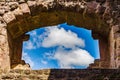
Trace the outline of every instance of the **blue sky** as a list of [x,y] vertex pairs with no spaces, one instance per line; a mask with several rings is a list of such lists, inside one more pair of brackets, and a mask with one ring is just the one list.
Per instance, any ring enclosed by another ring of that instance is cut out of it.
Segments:
[[23,45],[23,50],[22,55],[23,53],[22,59],[23,59],[28,63],[30,64],[32,69],[36,69],[51,68],[84,68],[88,67],[89,64],[94,62],[94,59],[98,59],[99,57],[98,40],[93,40],[92,36],[91,35],[91,30],[87,30],[83,28],[68,25],[65,23],[63,24],[61,24],[53,26],[49,26],[47,27],[34,30],[27,33],[25,34],[30,34],[30,38],[29,40],[24,42]]

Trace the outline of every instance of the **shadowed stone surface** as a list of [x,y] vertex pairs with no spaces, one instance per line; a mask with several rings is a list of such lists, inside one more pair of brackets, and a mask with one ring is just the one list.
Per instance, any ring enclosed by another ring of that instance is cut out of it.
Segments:
[[120,68],[119,70],[117,69],[110,69],[112,70],[108,69],[82,69],[84,70],[76,69],[45,69],[41,70],[31,70],[33,71],[29,70],[9,70],[11,71],[6,74],[2,73],[0,76],[0,80],[119,80],[120,78]]

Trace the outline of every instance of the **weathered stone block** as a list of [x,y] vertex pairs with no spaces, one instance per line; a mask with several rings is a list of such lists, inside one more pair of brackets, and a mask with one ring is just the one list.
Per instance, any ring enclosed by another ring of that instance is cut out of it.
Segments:
[[[22,16],[23,14],[22,10],[19,8],[18,8],[13,11],[13,12],[16,17],[18,16]],[[19,19],[19,18],[18,17],[18,19]]]
[[11,12],[7,12],[9,13],[5,13],[3,16],[3,20],[4,19],[6,23],[9,23],[16,19],[14,14]]
[[20,8],[24,14],[30,14],[30,10],[27,4],[28,3],[23,3],[19,5]]
[[10,8],[11,12],[12,11],[18,8],[18,2],[9,2],[8,4]]
[[117,50],[118,49],[120,49],[120,37],[118,37],[116,41]]

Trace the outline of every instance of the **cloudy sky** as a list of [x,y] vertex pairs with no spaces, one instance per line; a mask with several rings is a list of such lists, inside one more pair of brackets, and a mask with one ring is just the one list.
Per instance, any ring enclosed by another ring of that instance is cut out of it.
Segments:
[[36,69],[51,68],[84,68],[88,67],[89,64],[94,62],[94,60],[99,58],[98,40],[93,40],[93,38],[91,36],[91,32],[92,31],[81,28],[79,28],[74,26],[70,26],[66,24],[59,24],[61,25],[50,26],[43,28],[37,29],[27,33],[28,34],[30,34],[30,38],[29,41],[25,41],[23,44],[23,54],[22,59],[23,59],[28,63],[30,64],[32,69]]

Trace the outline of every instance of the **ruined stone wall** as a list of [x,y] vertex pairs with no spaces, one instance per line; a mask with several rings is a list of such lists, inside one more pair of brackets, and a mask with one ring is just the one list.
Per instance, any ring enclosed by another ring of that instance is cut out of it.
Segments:
[[106,70],[108,69],[82,69],[84,70],[76,69],[46,69],[44,70],[12,70],[6,74],[2,73],[0,76],[0,80],[119,80],[120,78],[120,70],[118,69]]
[[[15,64],[20,64],[22,63],[21,59],[22,41],[23,37],[22,36],[27,32],[34,29],[42,27],[55,25],[66,22],[70,25],[74,25],[80,27],[80,26],[88,29],[92,30],[92,35],[97,34],[97,39],[99,39],[100,43],[100,51],[101,59],[94,62],[96,63],[92,65],[91,68],[119,68],[120,66],[120,16],[120,0],[0,0],[0,57],[1,55],[0,62],[0,67],[5,69],[10,67]],[[18,47],[17,43],[20,43]]]

